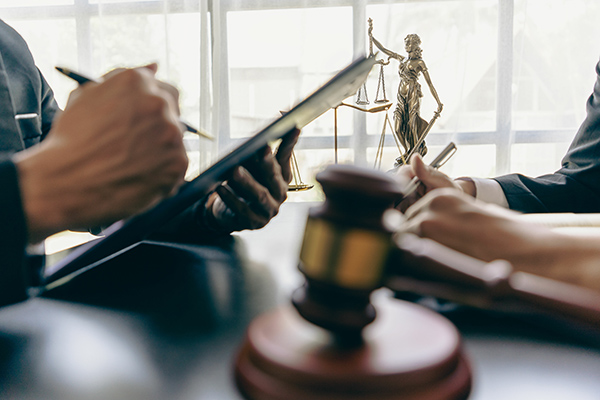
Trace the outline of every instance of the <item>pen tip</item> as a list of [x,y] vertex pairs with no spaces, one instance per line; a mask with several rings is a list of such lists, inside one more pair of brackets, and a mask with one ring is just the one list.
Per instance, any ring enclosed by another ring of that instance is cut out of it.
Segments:
[[69,76],[71,74],[71,70],[65,67],[57,66],[55,66],[55,69],[59,72],[65,75]]
[[195,129],[195,131],[190,131],[193,133],[200,136],[210,140],[214,140],[214,136],[201,129]]

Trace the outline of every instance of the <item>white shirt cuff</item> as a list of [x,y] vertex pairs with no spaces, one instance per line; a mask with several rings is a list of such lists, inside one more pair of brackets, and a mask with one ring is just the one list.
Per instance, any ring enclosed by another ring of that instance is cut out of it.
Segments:
[[505,208],[509,208],[509,204],[500,184],[496,181],[492,179],[475,178],[471,178],[475,184],[476,190],[476,199],[481,200],[485,202],[495,204]]

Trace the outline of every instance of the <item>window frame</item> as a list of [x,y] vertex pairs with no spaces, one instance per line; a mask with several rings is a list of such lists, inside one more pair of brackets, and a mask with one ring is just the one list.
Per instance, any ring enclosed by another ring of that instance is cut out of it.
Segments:
[[[125,13],[160,14],[166,12],[207,12],[210,17],[210,37],[213,50],[211,74],[212,87],[212,102],[203,106],[212,116],[212,130],[219,133],[217,142],[212,145],[216,155],[220,149],[230,148],[244,139],[231,138],[231,113],[229,101],[229,75],[227,45],[227,13],[231,11],[332,7],[353,7],[353,45],[354,58],[363,53],[366,46],[366,9],[368,5],[390,3],[382,0],[243,0],[149,0],[117,3],[103,3],[101,9],[102,15],[116,15]],[[513,130],[512,125],[513,114],[511,89],[513,84],[514,41],[513,36],[515,0],[498,0],[498,32],[496,82],[496,125],[494,131],[478,131],[444,133],[435,131],[428,135],[428,144],[442,146],[451,140],[464,145],[494,145],[496,156],[496,174],[509,172],[511,161],[511,145],[516,144],[526,144],[570,142],[574,134],[573,129]],[[91,18],[100,14],[100,4],[91,4],[88,0],[73,0],[73,5],[39,6],[22,6],[2,8],[3,19],[45,19],[74,18],[78,38],[89,43],[91,32]],[[366,164],[367,148],[377,147],[379,135],[366,135],[366,115],[356,115],[353,122],[354,136],[339,136],[337,142],[338,149],[352,149],[357,164]],[[298,149],[331,149],[331,137],[303,137]],[[78,63],[83,70],[91,69],[91,46],[78,42]],[[384,146],[396,146],[392,138],[386,134]],[[404,2],[428,2],[433,0],[404,0]],[[202,43],[209,44],[206,39]]]

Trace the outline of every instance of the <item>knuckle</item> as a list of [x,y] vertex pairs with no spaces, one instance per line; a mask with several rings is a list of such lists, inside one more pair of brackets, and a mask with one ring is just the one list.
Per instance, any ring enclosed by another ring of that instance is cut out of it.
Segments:
[[428,237],[435,233],[439,231],[441,227],[440,224],[439,220],[430,218],[425,218],[420,221],[419,225],[419,229],[421,233],[422,236]]
[[182,157],[180,156],[172,163],[174,168],[176,172],[177,177],[179,178],[184,175],[187,170],[188,166],[188,161],[187,157]]
[[180,127],[175,123],[173,121],[167,120],[163,129],[164,135],[169,144],[173,146],[179,150],[185,152],[185,147],[184,145]]
[[287,186],[283,187],[282,186],[282,190],[280,195],[278,199],[279,203],[280,204],[286,201],[288,197],[287,190]]
[[162,96],[155,94],[148,94],[145,98],[145,109],[148,113],[153,114],[160,114],[164,112],[169,106],[167,99]]
[[128,89],[132,89],[139,88],[144,80],[144,76],[139,69],[129,69],[124,69],[115,74],[115,79],[118,79],[120,84],[124,87]]
[[[275,207],[270,214],[268,219],[267,221],[272,219],[274,217],[279,213],[279,207]],[[266,222],[265,223],[266,225]]]
[[160,82],[159,85],[160,90],[166,94],[166,95],[171,96],[174,100],[178,101],[180,97],[180,93],[178,89],[176,87]]
[[264,189],[264,187],[260,189],[257,194],[257,201],[260,203],[258,204],[264,205],[268,204],[270,194],[265,187]]
[[445,208],[447,203],[447,195],[443,194],[435,194],[431,199],[429,204],[429,208],[432,210],[439,210]]
[[250,224],[251,229],[259,229],[265,226],[266,224],[265,220],[256,218],[257,219],[253,219]]
[[443,210],[451,208],[456,208],[460,203],[460,199],[453,190],[444,190],[440,189],[432,193],[430,204],[430,208],[433,210]]

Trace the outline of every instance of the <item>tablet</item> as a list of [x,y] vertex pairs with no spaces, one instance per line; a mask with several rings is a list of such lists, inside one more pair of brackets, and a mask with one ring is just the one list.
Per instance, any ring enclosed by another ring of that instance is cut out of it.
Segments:
[[164,200],[150,210],[129,219],[120,221],[112,225],[103,232],[105,236],[80,246],[62,260],[43,269],[41,278],[42,286],[51,287],[77,274],[101,264],[106,259],[117,255],[132,247],[209,193],[225,180],[228,173],[245,161],[261,148],[282,137],[293,129],[303,127],[356,92],[366,79],[375,61],[374,57],[362,57],[354,61],[310,95],[301,101],[288,112],[274,121],[227,154],[193,180],[183,185],[177,194]]

